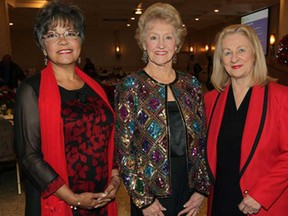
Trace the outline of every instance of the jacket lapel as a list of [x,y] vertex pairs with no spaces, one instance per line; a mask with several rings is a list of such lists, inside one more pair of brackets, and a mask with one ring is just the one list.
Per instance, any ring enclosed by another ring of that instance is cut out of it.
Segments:
[[245,164],[250,162],[251,161],[247,161],[250,154],[253,149],[253,145],[259,128],[262,115],[263,111],[264,95],[265,88],[263,87],[258,86],[254,86],[252,92],[249,104],[248,111],[245,123],[242,140],[241,146],[240,171],[241,175],[244,170],[242,170]]
[[209,159],[208,162],[212,173],[215,180],[216,174],[217,154],[217,150],[218,136],[221,125],[224,112],[227,98],[229,90],[230,84],[220,95],[213,114],[210,124],[208,135],[207,146],[207,154]]

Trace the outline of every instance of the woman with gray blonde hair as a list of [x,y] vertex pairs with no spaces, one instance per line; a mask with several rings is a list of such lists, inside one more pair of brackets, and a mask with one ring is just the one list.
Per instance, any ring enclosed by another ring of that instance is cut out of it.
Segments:
[[149,7],[140,17],[135,37],[143,53],[142,59],[147,65],[140,71],[124,78],[123,82],[116,87],[115,109],[117,114],[116,129],[116,156],[120,169],[120,173],[125,186],[131,198],[131,216],[163,216],[188,215],[193,216],[197,215],[204,197],[208,192],[209,182],[203,153],[206,139],[205,114],[203,96],[200,82],[189,74],[173,69],[173,61],[176,61],[176,55],[180,50],[187,32],[177,10],[169,4],[157,3]]
[[232,25],[222,29],[217,38],[211,81],[216,89],[205,95],[206,112],[208,121],[207,156],[209,171],[213,185],[211,189],[208,201],[208,216],[239,216],[243,215],[272,216],[282,216],[287,214],[288,204],[288,179],[287,175],[288,171],[288,88],[274,82],[268,75],[264,53],[257,34],[250,26],[242,25]]

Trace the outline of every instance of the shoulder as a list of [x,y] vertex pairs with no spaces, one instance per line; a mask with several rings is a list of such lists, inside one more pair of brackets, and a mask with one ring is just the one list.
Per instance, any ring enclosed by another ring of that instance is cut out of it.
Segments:
[[39,93],[40,83],[41,77],[41,73],[38,73],[22,81],[17,90],[17,94],[26,94],[31,91],[33,91],[38,97]]
[[284,99],[288,100],[288,86],[286,86],[279,84],[275,82],[270,82],[268,85],[268,97],[272,99],[275,99],[279,100]]
[[206,93],[205,92],[204,99],[206,107],[211,107],[214,102],[216,98],[219,93],[218,91],[214,89],[215,90],[210,91]]
[[270,91],[281,93],[281,92],[285,94],[288,94],[288,86],[283,85],[275,82],[271,82],[268,84],[268,88],[272,90]]
[[132,87],[136,85],[143,80],[144,80],[148,77],[147,76],[143,70],[141,70],[132,74],[128,75],[121,80],[120,86],[127,87]]
[[177,75],[179,81],[180,80],[184,81],[188,83],[190,83],[196,86],[201,86],[201,83],[197,80],[195,76],[193,76],[189,73],[176,70],[178,71],[176,71]]

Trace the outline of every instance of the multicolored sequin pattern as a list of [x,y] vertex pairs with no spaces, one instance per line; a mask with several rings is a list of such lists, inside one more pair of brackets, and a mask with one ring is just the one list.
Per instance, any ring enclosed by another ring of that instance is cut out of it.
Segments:
[[[167,119],[166,112],[166,86],[155,81],[148,76],[143,70],[125,78],[123,82],[116,87],[115,107],[117,115],[115,145],[116,143],[116,157],[118,161],[123,181],[134,202],[138,207],[142,207],[151,203],[155,196],[166,197],[172,194],[170,181],[169,164],[168,152],[169,152]],[[201,87],[197,80],[185,74],[177,72],[178,79],[170,86],[180,107],[184,118],[188,133],[187,148],[188,155],[189,181],[190,187],[206,193],[209,188],[205,186],[208,178],[205,168],[205,163],[203,158],[198,156],[199,151],[202,155],[202,140],[205,141],[205,120]],[[198,188],[196,179],[200,181],[202,185]],[[205,184],[202,184],[202,180],[205,180]]]

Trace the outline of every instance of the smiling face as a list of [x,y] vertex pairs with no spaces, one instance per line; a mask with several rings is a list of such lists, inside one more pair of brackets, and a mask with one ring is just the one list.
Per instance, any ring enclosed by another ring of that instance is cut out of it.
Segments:
[[147,50],[147,53],[149,57],[149,63],[153,63],[161,66],[167,64],[172,64],[172,58],[177,48],[176,49],[175,36],[175,28],[171,25],[170,24],[160,20],[156,20],[150,22],[147,27],[146,38],[146,39],[143,46],[144,50]]
[[81,51],[81,41],[80,37],[73,38],[69,38],[69,36],[65,38],[64,35],[65,32],[74,32],[74,29],[70,26],[63,26],[58,24],[58,25],[49,29],[46,35],[46,38],[51,37],[48,35],[54,32],[60,34],[59,38],[51,40],[43,38],[44,44],[44,48],[43,52],[47,54],[49,58],[49,59],[52,63],[53,64],[60,66],[61,65],[75,65]]
[[240,79],[247,80],[248,83],[251,80],[253,72],[255,59],[252,46],[248,39],[243,35],[239,33],[235,33],[233,34],[228,34],[222,41],[222,57],[223,65],[227,72],[231,77],[233,79],[239,80]]

